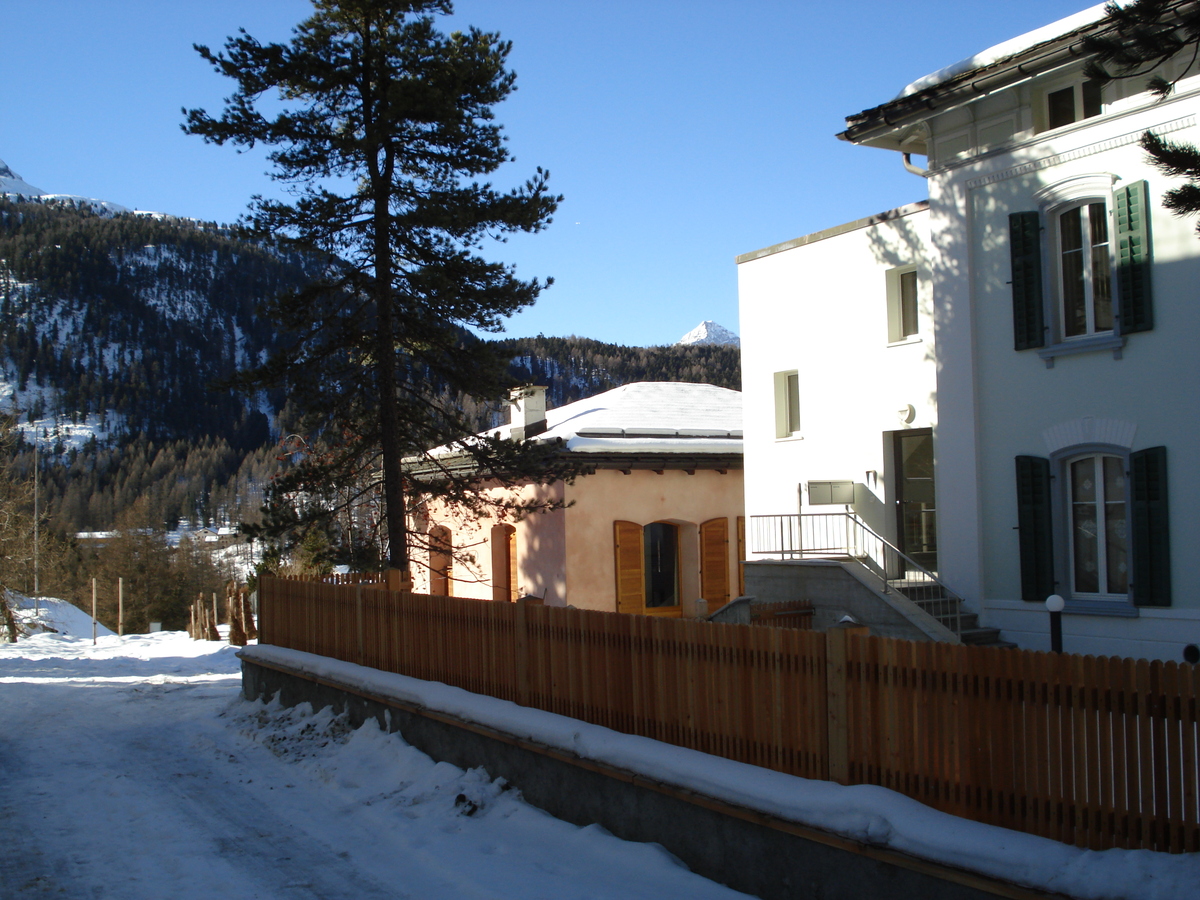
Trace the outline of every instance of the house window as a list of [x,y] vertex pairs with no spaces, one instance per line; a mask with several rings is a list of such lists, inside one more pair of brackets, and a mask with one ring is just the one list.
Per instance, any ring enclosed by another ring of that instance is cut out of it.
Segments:
[[615,521],[614,538],[617,612],[678,617],[682,614],[681,595],[681,527],[670,522],[656,522],[643,526],[633,522]]
[[1113,294],[1111,280],[1112,267],[1107,204],[1101,200],[1070,207],[1057,215],[1059,310],[1063,338],[1113,331]]
[[1065,455],[1054,460],[1025,456],[1016,457],[1017,518],[1022,598],[1041,603],[1052,593],[1062,594],[1080,611],[1098,612],[1113,608],[1112,601],[1130,599],[1135,606],[1170,606],[1172,597],[1166,455],[1165,447],[1153,447],[1128,454],[1099,451]]
[[1067,503],[1069,522],[1072,594],[1111,595],[1127,596],[1129,588],[1129,525],[1127,511],[1127,490],[1124,458],[1109,455],[1092,455],[1067,462],[1069,497]]
[[644,549],[645,555],[644,570],[646,607],[651,608],[674,607],[679,606],[679,543],[677,526],[669,523],[655,522],[644,527]]
[[491,528],[492,590],[493,601],[513,601],[518,598],[517,539],[515,526],[508,524],[497,524]]
[[439,525],[430,529],[429,536],[430,594],[444,596],[452,596],[453,547],[450,529]]
[[918,307],[918,286],[917,271],[915,265],[888,270],[887,277],[888,322],[888,339],[890,343],[903,342],[919,334]]
[[800,432],[800,389],[798,371],[774,373],[776,425],[776,437],[783,438],[794,436]]
[[[1148,185],[1142,181],[1112,188],[1113,175],[1082,176],[1045,188],[1036,195],[1043,201],[1043,209],[1010,214],[1009,226],[1015,350],[1036,348],[1050,366],[1056,356],[1099,349],[1112,349],[1118,358],[1126,335],[1153,329],[1152,281]],[[1044,257],[1052,261],[1048,272],[1043,267]]]
[[1046,93],[1046,120],[1048,129],[1059,128],[1089,118],[1100,115],[1102,111],[1102,85],[1097,81],[1089,79]]

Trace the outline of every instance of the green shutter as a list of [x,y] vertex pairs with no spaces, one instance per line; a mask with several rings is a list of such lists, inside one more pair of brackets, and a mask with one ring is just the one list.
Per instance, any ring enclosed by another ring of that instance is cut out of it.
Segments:
[[1130,457],[1132,513],[1133,600],[1137,606],[1169,606],[1171,602],[1171,588],[1169,522],[1167,496],[1166,448],[1159,446],[1132,453]]
[[1049,459],[1018,455],[1016,462],[1019,544],[1022,600],[1041,603],[1054,592],[1054,577],[1051,509],[1050,466]]
[[1117,265],[1119,300],[1120,333],[1124,334],[1150,330],[1154,327],[1152,297],[1152,277],[1150,231],[1150,208],[1147,181],[1138,181],[1116,191]]
[[1020,350],[1045,346],[1045,320],[1042,288],[1041,227],[1039,212],[1010,213],[1009,221],[1014,330],[1014,348]]

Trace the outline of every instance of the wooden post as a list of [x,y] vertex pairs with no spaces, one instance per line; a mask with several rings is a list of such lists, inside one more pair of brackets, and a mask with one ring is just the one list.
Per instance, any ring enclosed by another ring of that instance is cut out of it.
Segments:
[[514,621],[514,655],[517,685],[517,704],[525,706],[529,705],[528,658],[527,601],[521,598],[516,601]]
[[406,570],[402,570],[393,568],[389,568],[385,574],[385,578],[386,586],[389,591],[406,592],[412,593],[412,581],[410,572]]
[[123,577],[119,577],[118,582],[118,635],[123,637]]
[[829,779],[841,784],[849,784],[849,735],[847,677],[847,645],[848,629],[834,626],[825,632],[826,650],[826,683],[827,701]]
[[97,610],[97,578],[92,578],[92,618],[93,644],[95,645],[97,641],[97,622],[96,618]]

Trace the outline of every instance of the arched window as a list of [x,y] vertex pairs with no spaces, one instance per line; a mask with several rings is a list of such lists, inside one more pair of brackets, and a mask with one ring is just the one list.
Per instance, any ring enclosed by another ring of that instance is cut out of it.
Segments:
[[491,546],[493,601],[516,601],[519,593],[517,566],[517,541],[516,528],[510,524],[497,524],[491,530]]
[[434,595],[452,596],[453,548],[451,530],[444,526],[438,525],[432,527],[429,532],[430,556],[430,593]]
[[1072,587],[1073,594],[1114,595],[1126,596],[1129,590],[1129,526],[1126,463],[1123,458],[1105,454],[1096,454],[1070,460],[1067,464],[1068,509]]
[[678,607],[680,603],[679,578],[679,549],[678,526],[665,522],[654,522],[644,527],[645,577],[645,600],[647,608]]

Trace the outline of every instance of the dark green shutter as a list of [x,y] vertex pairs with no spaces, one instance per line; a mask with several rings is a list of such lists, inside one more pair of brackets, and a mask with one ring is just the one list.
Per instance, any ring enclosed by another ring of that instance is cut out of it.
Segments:
[[1125,334],[1153,329],[1152,278],[1150,231],[1150,208],[1147,182],[1140,181],[1116,190],[1117,266],[1119,301],[1120,333]]
[[1054,590],[1050,463],[1048,459],[1028,456],[1017,456],[1016,462],[1019,544],[1022,600],[1042,603]]
[[1014,348],[1020,350],[1045,346],[1045,320],[1042,284],[1041,226],[1039,212],[1033,211],[1009,214],[1014,331]]
[[1132,588],[1134,603],[1139,606],[1169,606],[1171,602],[1171,588],[1169,522],[1167,496],[1166,448],[1159,446],[1132,453],[1130,457],[1131,481],[1131,499],[1133,584]]

